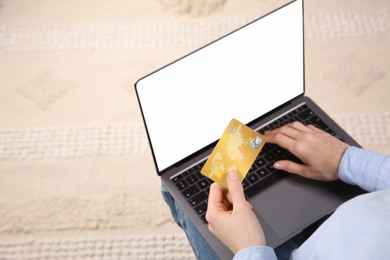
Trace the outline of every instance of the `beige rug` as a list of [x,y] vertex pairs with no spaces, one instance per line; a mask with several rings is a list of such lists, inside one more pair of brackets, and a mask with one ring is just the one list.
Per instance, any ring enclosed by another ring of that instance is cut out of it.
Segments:
[[[286,2],[279,0],[203,0],[91,1],[1,0],[0,5],[0,123],[0,259],[194,259],[193,254],[183,233],[174,224],[160,194],[160,184],[155,172],[132,84],[141,76]],[[387,0],[341,1],[306,0],[306,91],[316,101],[365,147],[390,154],[390,4]]]

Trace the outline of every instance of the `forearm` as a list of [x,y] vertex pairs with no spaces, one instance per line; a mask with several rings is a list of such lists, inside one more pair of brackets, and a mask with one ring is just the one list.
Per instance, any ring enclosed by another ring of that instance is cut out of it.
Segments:
[[390,156],[388,156],[367,150],[354,147],[349,147],[342,158],[339,169],[339,175],[340,179],[350,184],[357,185],[370,192],[379,190],[390,189]]

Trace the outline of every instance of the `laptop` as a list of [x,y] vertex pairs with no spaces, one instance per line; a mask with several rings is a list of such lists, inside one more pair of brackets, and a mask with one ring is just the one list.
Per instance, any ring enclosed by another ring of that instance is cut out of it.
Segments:
[[[319,107],[310,98],[305,96],[304,63],[304,41],[303,0],[294,0],[283,6],[138,80],[135,85],[138,100],[146,129],[158,176],[220,258],[225,259],[233,256],[231,251],[209,232],[205,218],[209,188],[211,181],[201,174],[200,170],[232,117],[261,133],[296,120],[301,121],[305,124],[313,124],[352,145],[359,146],[357,142],[350,136]],[[295,156],[276,145],[267,143],[256,160],[243,182],[245,193],[262,225],[268,245],[275,248],[318,220],[334,211],[340,204],[365,191],[338,181],[332,182],[319,182],[277,171],[272,166],[273,162],[282,158],[299,161]]]

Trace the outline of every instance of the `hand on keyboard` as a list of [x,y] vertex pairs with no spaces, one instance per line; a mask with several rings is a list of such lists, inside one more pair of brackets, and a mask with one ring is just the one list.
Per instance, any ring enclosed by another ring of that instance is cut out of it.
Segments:
[[340,161],[345,151],[350,146],[329,134],[311,125],[307,126],[299,122],[293,122],[277,129],[265,132],[268,142],[276,144],[288,150],[300,159],[304,163],[301,164],[288,160],[275,161],[274,168],[297,174],[311,179],[332,181],[338,179],[338,169]]

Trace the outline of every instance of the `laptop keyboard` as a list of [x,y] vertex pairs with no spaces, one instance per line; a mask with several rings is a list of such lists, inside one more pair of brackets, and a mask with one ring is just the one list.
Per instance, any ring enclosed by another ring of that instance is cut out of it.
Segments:
[[[248,199],[260,192],[266,187],[286,176],[286,173],[273,168],[273,164],[276,160],[285,159],[291,160],[300,163],[300,160],[288,151],[274,144],[266,143],[242,183],[244,188],[244,193]],[[207,208],[207,202],[210,186],[213,182],[199,172],[206,160],[205,160],[176,176],[171,179],[202,220],[206,223],[205,215]],[[305,104],[303,104],[290,112],[258,130],[259,133],[264,134],[265,131],[274,129],[294,121],[299,121],[305,124],[311,124],[335,136],[337,134],[332,130]]]

